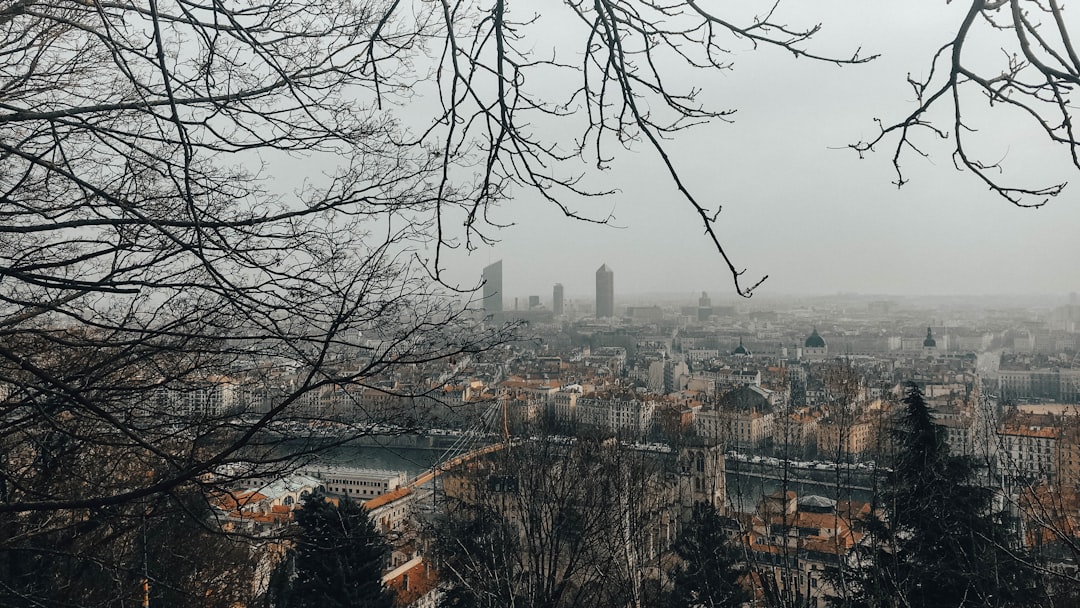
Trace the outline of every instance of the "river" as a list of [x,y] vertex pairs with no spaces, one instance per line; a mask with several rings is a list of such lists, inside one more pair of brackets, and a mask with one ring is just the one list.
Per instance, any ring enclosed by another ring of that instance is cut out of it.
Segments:
[[[725,477],[728,500],[735,511],[752,512],[763,496],[777,492],[784,488],[795,492],[800,496],[817,495],[836,500],[869,500],[871,496],[870,488],[872,484],[869,473],[841,471],[839,492],[837,486],[837,472],[833,470],[788,469],[786,477],[782,467],[763,464],[729,461]],[[399,439],[391,441],[368,441],[366,445],[355,444],[328,449],[319,460],[328,464],[385,470],[406,471],[410,478],[428,470],[438,462],[461,451],[448,446],[449,441],[421,442],[419,448],[414,440]]]
[[843,470],[838,477],[835,471],[825,471],[789,470],[785,480],[783,468],[757,464],[751,469],[744,463],[730,463],[725,476],[728,501],[734,511],[752,512],[763,497],[784,490],[793,491],[800,497],[816,495],[836,500],[870,501],[872,494],[872,482],[868,473],[853,475]]
[[[405,471],[410,478],[428,470],[436,463],[461,453],[461,449],[454,446],[454,440],[437,438],[433,441],[428,438],[422,438],[418,441],[416,436],[403,436],[399,437],[366,437],[361,441],[352,442],[346,445],[329,448],[321,452],[315,463],[320,464],[398,471]],[[289,450],[290,444],[286,443],[284,448]]]

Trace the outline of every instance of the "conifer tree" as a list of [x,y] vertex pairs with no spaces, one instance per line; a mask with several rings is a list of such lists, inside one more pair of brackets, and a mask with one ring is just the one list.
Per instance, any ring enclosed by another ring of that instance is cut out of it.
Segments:
[[1005,514],[993,511],[991,489],[973,485],[974,464],[970,459],[950,455],[943,431],[934,421],[920,389],[912,384],[906,390],[903,415],[894,434],[898,452],[879,510],[883,513],[869,523],[869,542],[855,568],[856,589],[837,604],[876,607],[908,606],[913,607],[1008,606],[1035,605],[1041,595],[1035,569],[1014,541]]
[[288,608],[391,608],[393,604],[393,593],[383,587],[381,580],[383,566],[388,556],[389,548],[364,509],[351,500],[342,500],[335,504],[318,495],[307,499],[295,517],[300,530],[295,549],[295,573],[282,604]]
[[737,607],[752,598],[739,581],[742,571],[737,550],[725,536],[720,517],[713,505],[700,503],[694,507],[692,519],[681,532],[675,546],[676,552],[684,563],[674,572],[674,587],[669,596],[668,606],[672,608],[704,608]]

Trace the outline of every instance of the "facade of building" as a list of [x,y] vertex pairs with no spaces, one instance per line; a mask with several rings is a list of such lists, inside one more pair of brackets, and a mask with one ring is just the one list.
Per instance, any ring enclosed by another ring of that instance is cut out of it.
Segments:
[[725,513],[727,504],[725,473],[725,460],[722,448],[717,445],[700,444],[680,446],[678,471],[679,479],[678,500],[683,510],[681,516],[686,521],[691,514],[693,507],[698,504],[708,504],[713,507],[721,514]]
[[761,382],[761,371],[754,369],[745,370],[743,369],[737,370],[729,368],[722,368],[720,369],[708,369],[694,372],[691,377],[715,381],[716,387],[727,387],[760,386]]
[[324,491],[329,495],[356,500],[366,501],[401,488],[407,483],[407,474],[403,471],[399,471],[346,467],[311,467],[300,470],[304,474],[320,480]]
[[703,408],[697,414],[693,422],[696,433],[700,437],[715,441],[724,446],[739,449],[755,449],[765,446],[773,437],[774,405],[769,398],[770,393],[756,386],[743,386],[720,397],[718,405],[714,408]]
[[555,316],[559,316],[564,314],[564,289],[562,283],[556,283],[553,288],[552,307],[552,311]]
[[697,320],[700,322],[706,322],[712,314],[712,307],[711,300],[706,292],[703,291],[699,299],[697,313]]
[[1058,442],[1061,431],[1055,416],[1017,413],[1009,416],[1004,420],[998,430],[1000,446],[999,457],[1001,466],[1004,471],[1016,477],[1029,480],[1056,480],[1058,473],[1060,453]]
[[827,460],[849,461],[856,460],[870,452],[873,446],[874,426],[870,420],[855,420],[848,424],[842,423],[834,419],[827,419],[820,422],[817,426],[817,447],[819,456]]
[[614,284],[613,271],[604,264],[596,272],[596,318],[609,318],[615,316],[614,309]]
[[223,376],[213,376],[205,380],[174,384],[159,391],[157,397],[163,410],[171,414],[186,417],[218,417],[239,411],[243,405],[240,398],[241,390],[233,379]]
[[578,398],[573,420],[556,420],[561,423],[570,423],[577,427],[590,427],[632,437],[645,435],[655,423],[659,404],[651,400],[612,397],[610,398]]
[[572,421],[576,419],[576,414],[577,402],[582,393],[581,387],[572,385],[565,387],[553,395],[552,403],[554,418],[558,422]]
[[391,532],[400,532],[405,528],[410,516],[413,512],[415,503],[418,495],[414,490],[406,485],[390,492],[366,501],[363,506],[369,513],[370,517],[384,534]]
[[1080,492],[1080,416],[1072,415],[1063,418],[1061,423],[1059,436],[1057,444],[1058,454],[1058,480],[1064,490],[1075,496]]
[[812,410],[808,408],[801,409],[778,417],[774,423],[773,438],[774,446],[791,450],[797,453],[805,453],[812,448],[816,449],[818,426],[822,416],[819,410]]
[[1049,368],[1019,369],[1002,367],[997,374],[997,384],[1000,397],[1003,401],[1018,400],[1046,400],[1064,403],[1080,403],[1080,369],[1068,368]]
[[483,287],[482,291],[483,299],[483,304],[485,315],[491,315],[503,312],[503,298],[502,261],[500,260],[484,268],[482,277],[483,281]]
[[599,370],[605,370],[609,374],[619,375],[626,365],[627,359],[627,352],[625,348],[614,346],[606,346],[593,349],[588,355],[582,357],[582,361],[589,367]]
[[324,491],[324,487],[321,480],[301,473],[294,473],[280,478],[269,480],[254,480],[245,487],[236,488],[216,498],[215,507],[220,510],[224,517],[245,529],[256,530],[277,526],[292,520],[293,513],[309,495]]
[[935,422],[946,431],[946,440],[951,455],[977,456],[978,452],[976,417],[968,411],[949,412],[945,415],[936,415],[938,411],[934,411]]
[[820,335],[815,327],[812,331],[811,335],[807,337],[804,343],[803,354],[808,358],[822,358],[828,356],[828,348],[825,341]]

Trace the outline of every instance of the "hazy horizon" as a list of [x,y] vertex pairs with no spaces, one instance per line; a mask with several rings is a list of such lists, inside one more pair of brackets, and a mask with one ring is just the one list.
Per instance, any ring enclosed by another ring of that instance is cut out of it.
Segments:
[[[747,299],[729,292],[713,292],[705,290],[713,306],[734,306],[754,309],[775,305],[790,305],[795,301],[818,302],[850,301],[863,302],[889,301],[895,304],[910,304],[918,306],[938,306],[948,304],[962,304],[965,308],[978,307],[1029,307],[1051,308],[1072,303],[1080,303],[1078,292],[1013,294],[1005,293],[872,293],[868,292],[800,293],[774,293],[762,291]],[[617,275],[615,301],[617,305],[686,304],[696,304],[703,290],[619,292]],[[528,296],[539,296],[542,306],[550,308],[553,285],[544,290],[522,291],[505,291],[503,299],[504,310],[514,310],[514,299],[518,298],[518,309],[528,309]],[[563,293],[566,302],[592,303],[596,300],[594,291],[573,292],[568,290]],[[504,274],[504,286],[508,283]]]
[[[888,145],[862,159],[846,145],[871,137],[878,128],[873,119],[896,120],[913,107],[907,75],[924,76],[932,54],[963,15],[963,5],[914,6],[879,4],[865,10],[842,10],[846,3],[833,1],[811,7],[785,5],[785,16],[795,24],[817,23],[823,13],[844,18],[826,20],[812,47],[842,54],[861,47],[863,54],[883,53],[868,65],[843,67],[794,59],[782,51],[736,49],[733,69],[695,80],[672,78],[672,84],[701,87],[700,102],[735,109],[732,124],[714,123],[672,135],[668,149],[688,188],[707,206],[723,208],[715,227],[735,266],[746,269],[744,287],[768,275],[756,295],[801,295],[838,293],[983,295],[1066,294],[1080,290],[1080,240],[1075,237],[1080,218],[1076,183],[1039,209],[1021,209],[988,190],[972,173],[955,170],[950,155],[951,140],[922,137],[917,141],[930,156],[908,155],[902,164],[910,182],[898,190],[891,162],[893,151]],[[573,210],[592,218],[613,217],[612,228],[570,220],[556,207],[519,188],[505,204],[490,212],[495,221],[515,224],[492,235],[500,242],[467,254],[459,250],[445,259],[448,276],[462,286],[478,281],[482,266],[502,258],[506,294],[549,294],[553,283],[563,283],[568,295],[592,292],[595,270],[605,263],[614,270],[616,295],[707,291],[715,299],[736,295],[730,274],[654,153],[639,141],[634,152],[612,150],[614,162],[601,176],[618,189],[611,197],[582,200]],[[1012,178],[1024,186],[1060,181],[1072,173],[1061,149],[1012,115],[988,110],[985,100],[970,99],[966,107],[969,124],[980,131],[980,157],[1008,160]]]

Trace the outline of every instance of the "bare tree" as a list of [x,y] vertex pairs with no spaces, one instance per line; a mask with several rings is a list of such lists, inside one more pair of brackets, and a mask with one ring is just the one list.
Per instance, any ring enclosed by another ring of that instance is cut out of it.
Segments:
[[[372,86],[389,95],[417,77],[404,70],[405,54],[420,34],[414,23],[388,22],[386,9],[373,4],[281,2],[244,6],[151,0],[148,4],[9,2],[0,7],[0,164],[0,388],[0,516],[3,520],[0,602],[19,605],[97,601],[78,590],[102,578],[113,581],[111,597],[138,597],[127,548],[146,501],[172,505],[174,516],[184,510],[169,495],[199,496],[204,503],[239,480],[283,471],[320,446],[299,442],[282,449],[282,437],[313,434],[326,416],[308,402],[317,391],[338,391],[356,401],[333,429],[333,440],[346,441],[388,420],[407,425],[396,407],[367,411],[361,397],[376,381],[400,398],[428,390],[426,375],[453,370],[451,362],[487,348],[506,333],[474,326],[465,304],[450,298],[412,258],[433,234],[438,209],[456,204],[453,193],[437,194],[429,173],[440,165],[425,150],[401,145],[393,119],[361,97]],[[302,152],[328,163],[330,174],[288,192],[271,179],[269,166]],[[17,569],[39,561],[71,579],[22,577]],[[394,64],[405,79],[383,77]]]
[[[616,149],[640,142],[655,153],[682,200],[689,204],[733,278],[738,294],[749,297],[764,277],[744,286],[742,270],[733,262],[715,230],[721,209],[690,189],[668,151],[667,140],[677,132],[707,122],[728,120],[733,109],[708,107],[699,100],[698,75],[731,68],[732,49],[761,47],[840,65],[862,63],[874,59],[856,52],[836,57],[815,54],[808,44],[821,25],[794,27],[783,21],[779,2],[724,15],[699,2],[654,2],[650,0],[568,1],[562,7],[544,6],[544,19],[560,19],[573,38],[568,44],[537,49],[540,9],[494,0],[476,12],[474,4],[441,0],[437,3],[443,34],[438,69],[443,115],[420,141],[436,142],[445,167],[451,164],[457,153],[480,140],[476,164],[485,168],[465,223],[470,234],[483,241],[488,238],[478,220],[485,217],[489,204],[511,186],[531,188],[571,218],[607,224],[613,217],[584,212],[573,202],[613,192],[607,184],[598,185],[586,169],[609,167]],[[564,136],[568,124],[573,136]]]
[[[726,70],[732,45],[771,47],[804,58],[846,64],[867,61],[857,52],[839,58],[816,55],[808,45],[818,26],[788,26],[775,5],[762,14],[724,17],[695,2],[656,3],[646,0],[569,1],[559,8],[580,27],[570,50],[536,51],[535,11],[516,16],[509,3],[269,0],[258,4],[156,0],[129,3],[6,0],[0,4],[0,484],[1,552],[67,521],[103,523],[137,514],[139,501],[175,495],[209,495],[240,479],[284,470],[318,446],[281,447],[281,437],[330,429],[341,442],[390,420],[407,427],[424,412],[401,413],[400,406],[453,374],[462,361],[508,338],[508,330],[473,324],[467,296],[443,281],[446,248],[471,248],[494,238],[500,226],[488,214],[514,188],[532,189],[573,218],[605,223],[577,208],[579,201],[612,191],[589,171],[609,165],[612,148],[640,141],[652,150],[724,261],[741,296],[753,293],[714,231],[720,210],[689,190],[665,148],[665,137],[698,123],[724,119],[729,111],[700,106],[696,87],[667,78],[681,69]],[[429,84],[436,94],[420,129],[403,117]],[[569,83],[561,96],[534,85],[539,82]],[[375,388],[390,401],[365,399]],[[981,15],[1000,8],[976,3]]]
[[447,605],[476,606],[640,606],[657,599],[657,591],[675,533],[679,509],[671,473],[672,457],[628,448],[615,441],[578,438],[574,441],[548,436],[514,445],[445,477],[445,519],[435,532],[441,555],[441,570],[449,584]]
[[[1074,129],[1070,93],[1080,82],[1080,59],[1070,35],[1070,19],[1057,0],[970,0],[962,4],[968,7],[951,38],[936,50],[924,77],[907,77],[915,96],[915,108],[896,122],[880,121],[881,131],[876,137],[850,146],[861,154],[883,145],[892,147],[897,186],[907,182],[902,166],[905,156],[928,156],[924,134],[952,141],[952,157],[955,167],[972,172],[985,186],[1019,207],[1039,207],[1063,191],[1066,181],[1039,186],[1025,184],[1029,177],[1006,174],[1002,153],[983,148],[976,138],[979,131],[999,129],[1001,124],[1016,125],[1008,120],[1011,115],[1019,116],[1035,133],[1064,146],[1071,165],[1080,168],[1079,141]],[[974,108],[984,102],[995,109],[989,122],[973,119]],[[939,106],[944,106],[942,115],[932,113]],[[1005,134],[1014,140],[1015,129]]]
[[[662,63],[707,69],[726,68],[724,45],[736,38],[814,57],[804,46],[816,29],[793,30],[769,14],[737,26],[692,3],[668,7],[638,0],[567,4],[563,9],[583,26],[577,64],[531,52],[527,29],[535,14],[516,21],[504,0],[488,3],[271,0],[257,5],[159,0],[135,3],[11,0],[0,5],[0,352],[1,416],[0,512],[15,528],[12,539],[27,532],[29,513],[105,518],[107,510],[180,490],[207,493],[276,465],[283,470],[316,447],[279,449],[282,435],[313,430],[285,422],[332,422],[340,440],[369,431],[362,423],[416,421],[424,412],[402,416],[397,406],[452,372],[460,361],[503,340],[509,332],[471,326],[467,303],[457,302],[441,279],[446,247],[473,247],[499,228],[487,214],[514,186],[534,189],[575,218],[570,200],[611,191],[585,186],[584,169],[608,163],[607,147],[644,139],[653,147],[725,259],[713,227],[716,217],[685,188],[663,148],[663,137],[679,129],[725,115],[696,106],[693,87],[679,92],[663,78]],[[419,132],[400,120],[426,82],[435,84],[434,112]],[[536,120],[569,122],[580,134],[572,147],[533,131]],[[539,73],[576,83],[562,100],[526,85]],[[371,412],[365,388],[399,400]],[[337,393],[336,414],[326,417],[320,392]],[[319,169],[317,176],[294,169],[307,163]]]

